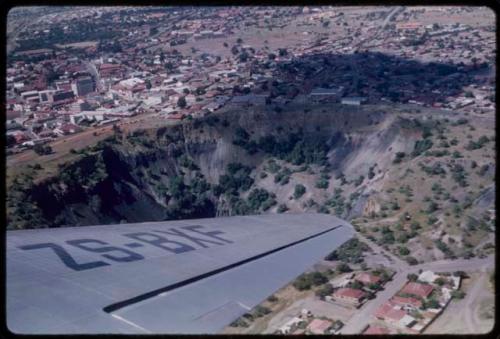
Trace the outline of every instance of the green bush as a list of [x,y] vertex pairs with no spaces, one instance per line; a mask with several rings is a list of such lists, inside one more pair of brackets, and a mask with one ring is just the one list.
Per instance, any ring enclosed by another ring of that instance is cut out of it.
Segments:
[[463,299],[465,296],[465,292],[464,292],[460,290],[455,290],[451,292],[451,297],[457,299]]
[[288,210],[288,206],[287,208],[286,204],[280,204],[278,207],[277,212],[279,213],[283,213],[287,211]]

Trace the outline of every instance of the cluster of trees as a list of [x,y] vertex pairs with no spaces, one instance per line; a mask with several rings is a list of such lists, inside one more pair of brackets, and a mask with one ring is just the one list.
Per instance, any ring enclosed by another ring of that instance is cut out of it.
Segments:
[[33,148],[34,152],[39,155],[47,155],[53,153],[53,150],[51,146],[45,145],[46,146],[37,144]]
[[311,289],[313,286],[317,286],[322,285],[328,282],[328,277],[322,273],[320,272],[315,271],[310,273],[305,273],[301,275],[294,281],[292,285],[298,290],[300,291],[307,290]]
[[330,177],[327,173],[323,173],[319,176],[321,177],[316,181],[315,186],[316,188],[323,189],[327,189],[329,185],[329,181]]
[[359,263],[363,262],[363,253],[369,249],[367,245],[356,238],[352,238],[352,239],[348,241],[332,252],[325,257],[325,260],[332,261],[336,260],[340,260],[346,263]]
[[270,193],[266,190],[261,188],[257,188],[252,190],[248,196],[248,204],[249,208],[253,211],[258,211],[261,209],[265,211],[271,207],[277,204],[274,193]]
[[72,23],[70,30],[63,30],[61,25],[52,27],[48,33],[44,34],[43,38],[37,37],[30,37],[18,41],[19,46],[16,51],[28,50],[44,48],[50,48],[56,44],[65,44],[84,41],[116,40],[122,33],[118,30],[111,29],[105,25],[95,25],[90,22],[77,22]]
[[275,174],[274,178],[274,182],[277,183],[281,183],[279,184],[284,185],[288,184],[292,173],[291,170],[286,167],[285,166],[282,170]]
[[245,129],[240,127],[236,129],[233,144],[237,145],[247,150],[248,154],[254,154],[260,151],[271,155],[280,159],[285,160],[295,165],[310,164],[316,164],[323,165],[326,161],[326,155],[328,151],[328,147],[323,137],[313,136],[306,138],[302,132],[296,133],[292,133],[286,138],[277,139],[274,135],[270,135],[260,138],[258,141],[250,140],[250,136]]
[[[351,206],[350,207],[351,202],[345,202],[345,198],[342,196],[342,192],[343,192],[341,188],[336,188],[334,191],[334,195],[328,200],[326,202],[326,206],[334,208],[334,211],[335,215],[340,217],[344,212],[346,208],[350,208]],[[352,195],[353,199],[356,195]]]
[[332,285],[328,283],[326,284],[317,290],[315,291],[315,295],[321,299],[322,300],[324,300],[325,297],[330,295],[333,294],[334,290]]
[[215,213],[215,209],[210,197],[210,185],[199,173],[198,177],[191,181],[191,185],[185,184],[183,176],[174,176],[169,179],[168,186],[168,194],[165,196],[168,202],[166,214],[167,219],[181,219],[213,216]]
[[440,162],[436,162],[430,166],[427,166],[422,163],[419,163],[420,166],[423,171],[427,174],[433,176],[431,175],[436,175],[445,176],[446,174],[446,170],[445,170]]
[[7,214],[7,229],[23,229],[36,228],[46,226],[49,224],[45,218],[41,210],[32,197],[32,193],[34,189],[33,178],[28,175],[18,175],[13,181],[9,188],[9,193],[6,198]]
[[243,165],[239,163],[231,163],[227,165],[226,174],[221,175],[219,179],[219,184],[215,188],[215,193],[218,197],[220,194],[233,195],[238,195],[238,191],[247,191],[251,187],[254,182],[253,178],[249,177],[252,170],[250,167]]
[[463,166],[459,164],[455,164],[455,165],[451,167],[451,172],[453,180],[458,183],[460,187],[466,187],[468,186],[467,179],[467,174]]
[[470,140],[468,144],[464,147],[468,150],[472,150],[481,149],[483,146],[485,144],[491,140],[486,136],[482,136],[476,141],[474,141]]
[[453,251],[449,248],[449,246],[440,239],[436,239],[438,240],[435,240],[435,244],[438,249],[445,254],[445,257],[450,257],[454,256],[454,255]]

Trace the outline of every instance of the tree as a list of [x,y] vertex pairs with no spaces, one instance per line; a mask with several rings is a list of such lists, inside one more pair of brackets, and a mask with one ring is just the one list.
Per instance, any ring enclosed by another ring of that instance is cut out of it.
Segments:
[[35,145],[33,149],[35,153],[36,153],[39,155],[44,155],[51,154],[53,151],[51,147],[52,146]]
[[440,308],[440,306],[439,302],[435,299],[433,299],[433,298],[426,301],[424,301],[424,308],[428,309],[426,308],[436,309]]
[[406,257],[406,260],[409,265],[417,265],[418,263],[417,259],[411,256],[407,256],[409,257]]
[[468,277],[467,273],[464,271],[455,271],[453,274],[453,276],[459,277],[463,279]]
[[181,108],[185,108],[187,105],[186,99],[183,95],[183,97],[180,97],[177,102],[177,106]]
[[340,263],[337,267],[337,271],[341,273],[345,273],[353,271],[352,270],[349,266],[348,264],[344,263]]
[[318,289],[315,293],[316,296],[323,300],[326,296],[328,296],[332,294],[334,290],[333,291],[333,286],[330,284],[325,284],[322,288]]
[[287,49],[285,48],[280,48],[279,51],[279,56],[286,56],[288,53]]
[[278,297],[277,298],[274,294],[270,296],[267,298],[267,302],[268,301],[273,303],[278,301],[279,300]]
[[403,246],[399,247],[399,254],[403,256],[410,254],[410,252],[408,248]]
[[14,136],[10,135],[7,135],[6,139],[7,147],[11,147],[16,144],[16,140]]
[[238,38],[236,42],[238,43],[236,44],[242,44],[243,42],[244,41],[240,38]]
[[305,186],[301,184],[297,184],[295,187],[294,192],[294,198],[297,199],[298,199],[304,195],[306,191],[306,187]]
[[418,278],[419,277],[415,274],[411,273],[407,275],[407,279],[410,281],[415,282]]
[[271,313],[271,310],[268,308],[264,306],[259,305],[257,306],[256,306],[254,311],[253,314],[255,318],[261,317],[270,313]]
[[440,286],[443,286],[446,282],[446,280],[444,278],[440,277],[436,279],[435,279],[434,283],[435,283]]
[[350,286],[351,288],[356,289],[361,289],[363,288],[363,284],[360,282],[356,280],[354,281],[350,284]]
[[279,213],[283,213],[287,211],[288,210],[288,206],[287,208],[286,204],[280,204],[278,207],[277,212]]

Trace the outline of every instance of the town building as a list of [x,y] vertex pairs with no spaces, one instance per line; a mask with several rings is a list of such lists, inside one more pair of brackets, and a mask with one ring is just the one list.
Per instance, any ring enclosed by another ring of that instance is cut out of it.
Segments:
[[349,304],[357,306],[359,306],[362,301],[366,298],[367,294],[367,293],[361,290],[347,287],[345,288],[341,288],[337,290],[333,293],[333,298],[337,301],[343,302]]
[[82,77],[77,79],[74,83],[72,83],[71,87],[76,96],[84,96],[94,91],[95,89],[95,85],[93,79],[90,77]]
[[347,97],[341,99],[341,104],[350,105],[355,105],[357,106],[363,104],[367,102],[367,98],[365,97]]
[[433,292],[434,288],[432,285],[420,283],[418,282],[408,282],[403,288],[400,292],[400,293],[413,295],[422,298],[426,298]]
[[409,315],[398,305],[390,301],[387,301],[376,310],[374,315],[377,319],[381,320],[398,327],[403,328],[409,328],[413,326],[416,322],[415,318]]

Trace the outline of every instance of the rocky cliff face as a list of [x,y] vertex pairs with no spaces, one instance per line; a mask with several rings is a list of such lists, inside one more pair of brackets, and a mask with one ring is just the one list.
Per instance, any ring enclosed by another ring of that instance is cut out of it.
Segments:
[[[405,121],[380,111],[346,108],[333,112],[322,110],[310,111],[299,108],[281,113],[260,108],[240,113],[228,112],[175,126],[135,132],[129,135],[119,134],[87,150],[73,163],[62,166],[58,175],[32,186],[26,178],[15,179],[8,197],[8,228],[56,227],[63,225],[84,225],[164,220],[168,219],[210,217],[234,213],[233,205],[225,195],[217,191],[216,187],[229,164],[238,163],[250,168],[254,188],[259,186],[258,171],[270,157],[285,157],[308,161],[308,154],[316,150],[307,146],[310,141],[319,142],[326,150],[325,161],[321,166],[311,162],[312,166],[334,175],[342,173],[349,178],[355,178],[376,163],[378,173],[382,173],[391,162],[395,152],[410,152],[419,133],[405,126]],[[279,184],[264,187],[274,194],[278,203],[287,201],[289,196],[277,193]],[[295,135],[294,144],[280,153],[274,150],[290,142],[289,135]],[[364,209],[366,194],[356,206],[357,214]],[[271,150],[265,142],[269,136],[273,137]],[[247,197],[248,189],[240,192],[241,197]],[[312,197],[321,201],[320,193]],[[342,214],[353,216],[348,209]],[[364,185],[357,189],[364,193]]]

